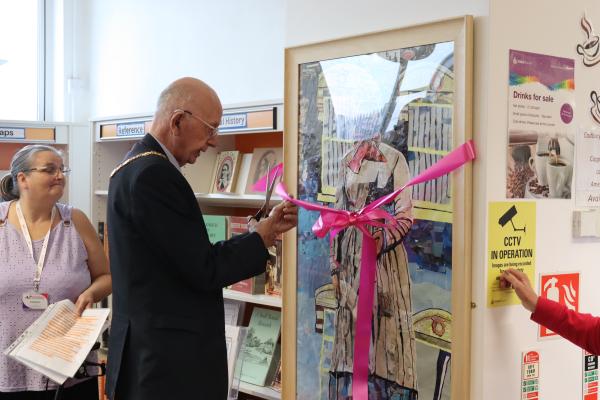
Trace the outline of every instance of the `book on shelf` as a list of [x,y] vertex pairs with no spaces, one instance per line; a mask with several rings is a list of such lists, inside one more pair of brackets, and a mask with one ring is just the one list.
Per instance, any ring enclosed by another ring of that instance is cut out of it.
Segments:
[[240,325],[242,320],[245,307],[245,303],[239,301],[228,299],[224,299],[224,306],[225,324],[235,326]]
[[213,173],[210,192],[213,193],[231,193],[235,191],[235,186],[241,161],[241,155],[239,151],[222,151],[217,154],[217,159]]
[[[265,280],[264,274],[263,274],[238,282],[230,286],[229,289],[251,294],[264,294]],[[229,219],[229,238],[248,232],[248,221],[246,217],[230,216]]]
[[227,239],[228,218],[227,216],[211,215],[203,215],[204,222],[206,227],[210,242],[214,244],[215,243]]
[[265,277],[265,295],[281,296],[282,260],[282,241],[281,236],[275,241],[275,245],[269,248],[269,257],[266,268]]
[[281,315],[280,311],[272,310],[259,307],[254,307],[250,321],[243,351],[244,360],[241,373],[241,380],[248,383],[260,386],[264,386],[270,383],[275,372],[279,356],[279,350],[278,342],[280,331],[280,323]]
[[237,398],[237,390],[239,387],[240,376],[243,365],[243,354],[241,350],[243,348],[248,328],[237,326],[225,325],[225,337],[227,353],[228,373],[228,399],[232,399]]
[[265,274],[259,274],[259,275],[243,280],[233,284],[229,288],[232,290],[254,295],[260,295],[265,294]]
[[254,190],[253,186],[263,177],[267,175],[268,171],[283,162],[283,148],[279,147],[280,148],[255,148],[252,157],[244,192],[246,194],[264,194],[264,192]]
[[104,221],[99,221],[98,224],[98,236],[100,240],[102,245],[104,245],[105,233],[106,233]]
[[240,234],[247,233],[248,231],[248,219],[245,217],[234,216],[230,216],[228,219],[228,237],[230,238]]
[[277,368],[275,369],[275,373],[273,377],[273,380],[270,387],[276,391],[281,392],[281,383],[282,385],[281,376],[281,371],[282,365],[281,358],[280,356],[277,364]]
[[14,359],[49,378],[59,384],[64,383],[68,377],[73,377],[85,360],[102,331],[109,313],[109,309],[92,308],[86,309],[79,318],[75,312],[75,305],[67,299],[52,304],[4,351],[5,355]]

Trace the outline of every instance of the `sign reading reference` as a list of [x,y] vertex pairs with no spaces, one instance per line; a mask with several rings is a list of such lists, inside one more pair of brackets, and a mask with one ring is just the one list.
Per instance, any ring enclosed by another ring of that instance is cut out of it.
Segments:
[[25,139],[25,129],[23,128],[16,128],[0,127],[0,140],[8,140],[21,139]]
[[145,122],[134,122],[132,123],[127,123],[117,124],[117,132],[116,136],[118,137],[139,136],[143,136],[145,133]]

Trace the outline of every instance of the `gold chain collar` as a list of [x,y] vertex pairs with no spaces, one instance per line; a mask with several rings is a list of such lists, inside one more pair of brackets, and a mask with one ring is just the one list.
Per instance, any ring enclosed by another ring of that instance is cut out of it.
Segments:
[[163,154],[159,152],[155,151],[149,151],[147,152],[141,153],[134,156],[124,161],[120,164],[111,172],[110,177],[111,178],[120,170],[127,165],[132,162],[140,158],[153,155],[161,157],[168,160],[166,156]]

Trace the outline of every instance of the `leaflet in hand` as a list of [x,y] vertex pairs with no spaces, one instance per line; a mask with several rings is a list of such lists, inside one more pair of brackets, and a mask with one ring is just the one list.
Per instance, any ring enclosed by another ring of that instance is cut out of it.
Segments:
[[68,377],[73,377],[86,358],[101,333],[110,311],[109,309],[86,309],[80,318],[76,316],[74,303],[67,299],[50,305],[38,319],[5,350],[4,354],[13,358],[34,370],[38,371],[59,384],[63,383]]

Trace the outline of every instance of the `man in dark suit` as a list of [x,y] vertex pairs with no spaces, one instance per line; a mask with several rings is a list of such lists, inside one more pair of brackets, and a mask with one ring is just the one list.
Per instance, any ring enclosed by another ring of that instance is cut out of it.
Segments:
[[278,205],[269,216],[254,226],[253,232],[211,245],[202,216],[192,189],[178,168],[195,161],[200,154],[216,144],[217,127],[221,121],[222,108],[217,94],[202,81],[192,78],[182,78],[172,83],[161,93],[150,133],[137,143],[111,176],[109,187],[107,224],[110,247],[110,263],[113,280],[113,311],[108,360],[106,391],[110,399],[125,400],[227,399],[227,370],[222,287],[264,272],[268,256],[267,248],[273,244],[276,236],[294,227],[297,222],[297,208],[287,201]]

